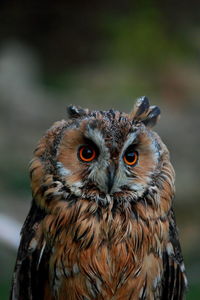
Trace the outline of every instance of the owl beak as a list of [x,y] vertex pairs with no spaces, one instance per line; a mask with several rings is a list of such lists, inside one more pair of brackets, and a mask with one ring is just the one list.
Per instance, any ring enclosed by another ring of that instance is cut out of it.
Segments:
[[110,165],[107,169],[107,192],[110,193],[112,189],[114,182],[116,170],[116,168],[114,164],[110,164]]

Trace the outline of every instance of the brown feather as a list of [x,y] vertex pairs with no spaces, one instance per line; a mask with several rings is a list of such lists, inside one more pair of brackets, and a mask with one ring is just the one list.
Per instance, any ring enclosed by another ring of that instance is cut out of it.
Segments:
[[[128,115],[112,110],[104,112],[84,110],[75,106],[68,109],[71,119],[67,121],[56,122],[39,142],[30,165],[30,170],[33,198],[32,207],[22,230],[22,236],[13,279],[11,300],[95,300],[117,300],[156,299],[179,300],[183,299],[186,281],[180,247],[172,205],[174,194],[174,171],[169,159],[169,152],[158,135],[149,129],[157,122],[160,112],[157,107],[150,106],[147,97],[142,97],[137,103],[132,113]],[[80,159],[78,152],[81,145],[88,145],[88,143],[98,149],[97,157],[92,163],[85,163]],[[130,145],[138,154],[138,162],[133,166],[125,165],[123,158]],[[109,179],[111,188],[109,193],[107,187]]]

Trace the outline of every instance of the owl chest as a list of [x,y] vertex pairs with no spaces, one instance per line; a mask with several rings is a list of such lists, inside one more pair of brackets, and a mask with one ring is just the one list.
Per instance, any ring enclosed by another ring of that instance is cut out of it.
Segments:
[[[151,294],[156,278],[161,278],[162,270],[161,259],[157,251],[161,245],[158,238],[153,237],[151,228],[140,222],[133,220],[125,220],[120,217],[112,218],[108,216],[100,221],[93,217],[79,220],[66,230],[66,227],[60,230],[54,245],[50,261],[50,270],[52,286],[55,294],[63,295],[58,299],[69,299],[63,296],[69,294],[71,299],[79,299],[77,295],[82,295],[83,299],[137,299],[142,292]],[[154,254],[150,248],[155,248]]]

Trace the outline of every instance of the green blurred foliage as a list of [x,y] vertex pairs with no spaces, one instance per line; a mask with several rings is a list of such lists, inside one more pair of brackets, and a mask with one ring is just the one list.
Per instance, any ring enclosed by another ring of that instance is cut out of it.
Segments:
[[199,284],[193,285],[191,284],[188,290],[187,295],[187,300],[195,300],[199,299],[200,292],[200,288]]
[[154,7],[148,10],[141,10],[134,13],[129,13],[128,16],[124,16],[120,18],[118,16],[108,17],[107,26],[107,30],[111,32],[112,42],[108,51],[109,57],[127,64],[137,65],[140,68],[155,69],[162,66],[170,59],[175,57],[180,59],[188,56],[191,51],[191,47],[181,37],[181,35],[177,35],[173,32],[167,32],[167,27],[160,11]]

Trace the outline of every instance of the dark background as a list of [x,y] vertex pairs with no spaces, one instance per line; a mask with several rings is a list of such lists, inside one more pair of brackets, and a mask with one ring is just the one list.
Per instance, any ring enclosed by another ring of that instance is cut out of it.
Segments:
[[162,117],[156,129],[159,133],[171,152],[171,158],[177,174],[175,207],[189,282],[188,300],[200,299],[200,193],[199,172],[200,158],[199,154],[200,142],[199,136],[200,82],[200,1],[141,1],[77,1],[72,3],[64,1],[0,1],[0,6],[0,155],[0,187],[1,191],[0,202],[0,299],[6,300],[8,296],[18,240],[19,229],[26,216],[31,200],[31,193],[29,185],[28,163],[32,156],[32,152],[38,140],[49,126],[55,121],[66,117],[65,107],[71,103],[85,107],[99,109],[111,108],[127,111],[131,109],[136,98],[143,95],[149,96],[152,104],[159,105],[162,111]]

